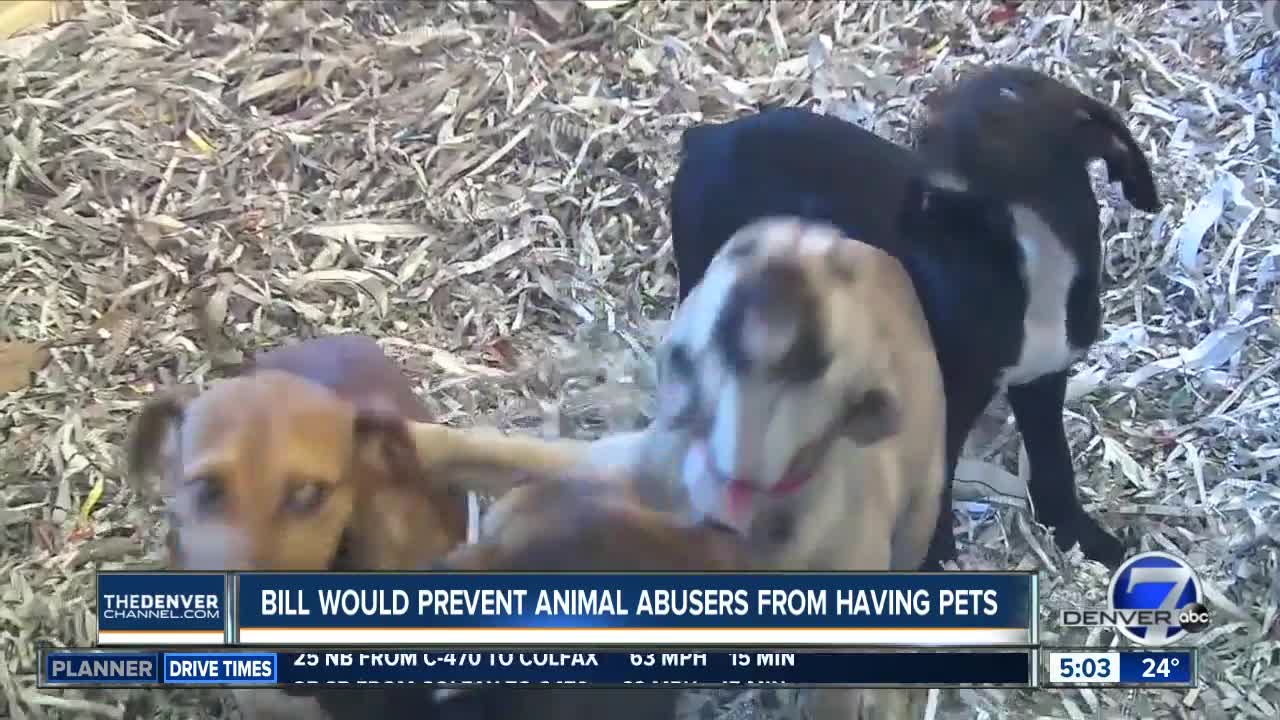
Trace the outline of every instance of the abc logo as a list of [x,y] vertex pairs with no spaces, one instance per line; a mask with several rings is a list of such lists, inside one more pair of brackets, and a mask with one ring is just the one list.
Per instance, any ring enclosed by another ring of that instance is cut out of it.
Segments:
[[1198,633],[1204,631],[1210,624],[1209,609],[1202,603],[1191,603],[1183,608],[1178,615],[1178,623],[1184,631],[1191,633]]
[[1164,646],[1176,641],[1188,633],[1200,632],[1208,627],[1210,620],[1199,581],[1193,570],[1183,559],[1163,552],[1156,551],[1139,554],[1125,561],[1113,575],[1108,593],[1113,613],[1117,614],[1117,631],[1136,644],[1147,646]]

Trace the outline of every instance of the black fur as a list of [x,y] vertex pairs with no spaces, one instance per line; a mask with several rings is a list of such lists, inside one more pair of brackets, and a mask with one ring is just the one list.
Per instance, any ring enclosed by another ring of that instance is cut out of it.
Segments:
[[[1159,205],[1155,185],[1140,149],[1113,110],[1031,70],[996,66],[936,97],[936,112],[913,151],[841,120],[795,108],[771,110],[726,123],[693,127],[683,137],[683,157],[672,187],[672,233],[682,301],[700,280],[713,256],[740,227],[768,215],[793,215],[836,223],[844,233],[894,254],[907,268],[925,310],[942,369],[947,400],[947,473],[951,480],[967,434],[997,391],[1000,371],[1018,361],[1028,290],[1021,278],[1021,255],[1008,214],[1009,203],[1022,203],[1038,213],[1076,256],[1080,270],[1068,296],[1068,338],[1080,349],[1094,342],[1100,330],[1098,209],[1086,170],[1088,158],[1102,157],[1135,206],[1150,210]],[[1062,422],[1066,370],[1009,388],[1009,398],[1031,462],[1030,492],[1039,521],[1056,528],[1057,543],[1065,549],[1078,542],[1087,556],[1114,567],[1122,561],[1125,547],[1084,511],[1076,494],[1074,472]],[[925,568],[934,569],[955,554],[950,480]],[[946,191],[923,179],[939,169],[963,180],[970,192]]]
[[[758,275],[738,283],[730,291],[723,314],[719,317],[714,330],[716,344],[730,369],[741,376],[761,371],[772,380],[790,383],[812,382],[822,375],[830,364],[831,358],[818,324],[818,300],[803,273],[797,268],[784,262],[775,262],[764,267]],[[762,313],[767,324],[773,317],[784,323],[798,323],[795,340],[783,355],[767,367],[756,367],[760,358],[753,357],[743,346],[746,319],[750,313]]]

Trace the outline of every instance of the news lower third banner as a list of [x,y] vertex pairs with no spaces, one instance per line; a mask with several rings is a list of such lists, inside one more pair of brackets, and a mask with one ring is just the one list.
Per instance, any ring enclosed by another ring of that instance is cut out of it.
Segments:
[[863,687],[1032,687],[1035,680],[1035,651],[1024,649],[889,651],[800,649],[788,652],[771,649],[691,650],[557,648],[538,650],[465,649],[460,651],[399,648],[380,650],[328,648],[307,651],[246,650],[182,651],[163,650],[41,649],[39,687],[285,687],[295,685],[365,685],[384,683],[453,686],[504,684],[536,684],[590,686],[679,685],[707,687],[777,685]]
[[[423,645],[453,647],[498,646],[782,646],[857,646],[958,647],[1036,645],[1037,591],[1034,573],[605,573],[234,573],[229,594],[219,595],[218,575],[170,574],[100,574],[99,645],[188,643],[195,632],[207,633],[213,644],[272,646],[334,646]],[[231,636],[217,637],[217,627],[231,627]]]

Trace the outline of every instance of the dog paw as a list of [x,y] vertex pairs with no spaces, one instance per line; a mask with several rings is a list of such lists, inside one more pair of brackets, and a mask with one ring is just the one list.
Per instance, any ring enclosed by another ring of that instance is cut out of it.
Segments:
[[1125,560],[1126,550],[1125,544],[1105,529],[1092,517],[1082,514],[1074,522],[1061,524],[1055,531],[1055,542],[1061,550],[1066,551],[1078,542],[1083,553],[1087,558],[1099,562],[1113,570]]
[[944,570],[944,562],[958,559],[958,551],[954,540],[944,545],[935,540],[930,546],[924,559],[921,563],[919,570],[923,572],[932,572]]
[[943,560],[931,557],[927,557],[920,565],[918,569],[919,572],[938,572],[944,570]]

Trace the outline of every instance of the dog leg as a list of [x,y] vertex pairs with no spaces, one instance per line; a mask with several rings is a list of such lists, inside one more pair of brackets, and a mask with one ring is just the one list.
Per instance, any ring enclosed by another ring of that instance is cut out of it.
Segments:
[[1114,569],[1124,560],[1125,546],[1084,511],[1077,494],[1074,470],[1063,423],[1064,398],[1068,377],[1066,370],[1042,377],[1030,383],[1009,388],[1008,396],[1030,463],[1029,489],[1037,521],[1055,528],[1055,540],[1060,549],[1066,550],[1078,541],[1085,556]]
[[546,440],[528,436],[510,435],[488,428],[460,429],[438,424],[409,422],[407,428],[410,443],[424,469],[448,469],[448,478],[471,490],[502,494],[522,481],[524,476],[561,476],[577,472],[601,476],[625,475],[641,461],[647,435],[642,432],[624,433],[592,442],[569,439]]
[[[935,483],[917,479],[919,486],[912,493],[907,506],[898,519],[898,528],[894,535],[891,570],[907,572],[920,569],[923,562],[927,560],[930,543],[936,532],[936,520],[940,515],[940,495]],[[943,468],[937,468],[936,472],[941,473]],[[942,465],[940,457],[938,465]]]
[[937,510],[934,527],[927,554],[919,569],[920,571],[931,572],[943,570],[943,562],[954,559],[958,555],[954,531],[953,486],[958,459],[958,452],[953,456],[949,448],[945,480]]
[[407,428],[410,441],[423,468],[429,470],[446,468],[464,472],[471,469],[554,475],[565,473],[581,464],[588,455],[590,443],[574,440],[547,440],[516,435],[507,435],[497,430],[485,428],[460,429],[433,423],[408,422]]
[[943,562],[957,558],[957,549],[954,532],[954,516],[953,489],[958,462],[970,431],[995,394],[997,389],[993,386],[977,388],[962,384],[964,379],[949,377],[944,380],[945,387],[962,386],[965,390],[947,396],[946,427],[946,471],[943,494],[940,502],[937,523],[928,554],[920,569],[924,571],[941,571]]

